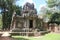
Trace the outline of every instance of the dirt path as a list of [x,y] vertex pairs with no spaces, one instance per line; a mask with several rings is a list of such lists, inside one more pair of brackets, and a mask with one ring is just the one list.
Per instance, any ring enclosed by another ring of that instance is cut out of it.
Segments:
[[16,40],[16,39],[9,37],[0,37],[0,40]]

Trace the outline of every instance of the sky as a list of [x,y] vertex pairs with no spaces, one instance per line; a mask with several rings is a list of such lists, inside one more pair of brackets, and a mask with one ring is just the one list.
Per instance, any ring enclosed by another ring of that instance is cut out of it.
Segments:
[[20,0],[16,2],[17,5],[22,6],[27,2],[32,3],[34,3],[36,10],[37,8],[38,15],[40,12],[40,10],[42,6],[46,6],[46,0]]

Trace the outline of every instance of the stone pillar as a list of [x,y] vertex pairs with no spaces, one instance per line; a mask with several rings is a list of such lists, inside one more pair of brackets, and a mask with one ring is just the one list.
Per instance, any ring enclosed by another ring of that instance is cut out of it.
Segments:
[[33,20],[33,28],[37,27],[36,26],[36,20]]
[[53,24],[49,24],[49,31],[51,31],[51,25]]
[[12,29],[14,29],[16,28],[16,19],[14,19],[11,25],[10,31]]
[[51,31],[54,32],[55,30],[55,25],[53,23],[51,26]]
[[58,32],[58,26],[59,25],[55,24],[55,32]]
[[60,24],[59,26],[59,32],[60,30]]
[[27,19],[27,25],[26,25],[28,29],[29,27],[29,19]]
[[29,20],[27,19],[25,20],[24,21],[24,26],[25,28],[29,28]]
[[14,30],[16,27],[16,22],[15,20],[13,27]]
[[24,20],[24,26],[26,29],[26,20]]

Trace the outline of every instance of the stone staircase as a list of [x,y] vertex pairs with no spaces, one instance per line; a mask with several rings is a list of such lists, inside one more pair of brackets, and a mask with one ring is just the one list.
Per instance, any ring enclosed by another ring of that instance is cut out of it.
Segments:
[[34,29],[25,28],[19,29],[21,28],[16,28],[11,31],[13,32],[32,32],[33,30]]
[[38,33],[37,30],[33,29],[25,28],[19,29],[21,28],[16,28],[14,29],[13,29],[11,34],[14,35],[26,36],[34,36],[35,34],[38,35],[35,33]]

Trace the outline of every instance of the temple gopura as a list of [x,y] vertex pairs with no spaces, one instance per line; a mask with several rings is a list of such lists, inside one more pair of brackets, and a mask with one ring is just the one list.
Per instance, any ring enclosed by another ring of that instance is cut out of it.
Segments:
[[37,18],[38,18],[36,9],[35,8],[33,3],[29,3],[27,2],[23,7],[21,14],[21,16],[17,15],[16,14],[15,16],[16,12],[14,12],[12,19],[11,29],[21,29],[19,30],[23,29],[27,29],[25,30],[30,29],[36,29],[37,25],[36,24]]

